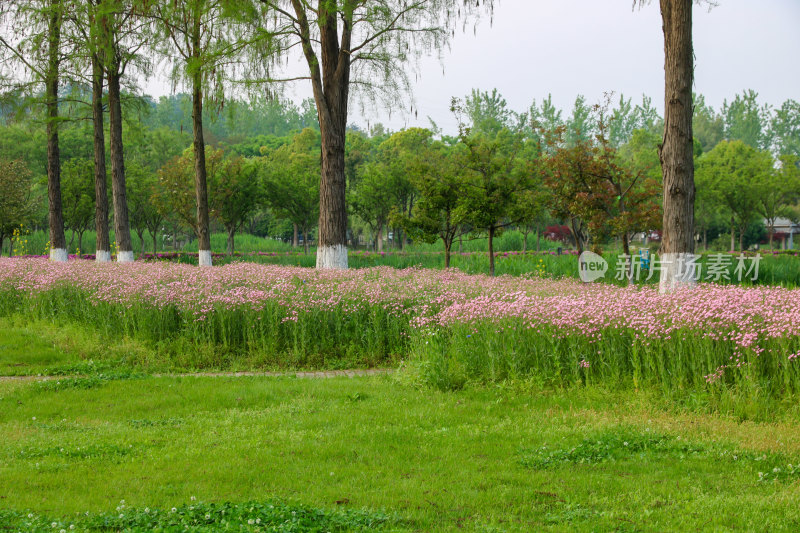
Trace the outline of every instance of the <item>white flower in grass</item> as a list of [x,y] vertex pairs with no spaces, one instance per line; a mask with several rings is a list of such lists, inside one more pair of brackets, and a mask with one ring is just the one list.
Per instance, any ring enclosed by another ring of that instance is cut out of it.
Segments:
[[248,521],[248,525],[253,525],[255,523],[253,519],[249,519]]
[[174,506],[171,510],[172,514],[173,513],[177,512],[177,510]]

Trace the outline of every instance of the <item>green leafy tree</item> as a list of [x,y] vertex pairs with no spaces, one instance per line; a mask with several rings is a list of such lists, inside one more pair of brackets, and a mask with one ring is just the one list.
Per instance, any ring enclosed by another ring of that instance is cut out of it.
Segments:
[[787,100],[782,104],[780,108],[775,110],[774,114],[771,120],[770,130],[771,136],[774,142],[774,150],[779,156],[788,155],[794,156],[800,158],[800,104],[795,100]]
[[445,249],[445,268],[449,268],[450,264],[452,246],[455,240],[470,231],[469,219],[470,213],[467,200],[470,193],[469,185],[464,175],[454,160],[453,149],[440,141],[436,142],[431,141],[418,154],[420,158],[419,170],[411,176],[411,181],[420,196],[412,214],[403,219],[405,226],[413,238],[431,243],[441,238]]
[[725,136],[725,123],[723,117],[719,114],[710,106],[705,103],[705,97],[701,94],[694,95],[693,128],[694,139],[699,142],[703,153],[707,152],[714,148]]
[[480,129],[474,130],[464,122],[465,108],[460,100],[453,98],[451,108],[459,121],[459,143],[456,156],[467,181],[469,193],[465,201],[475,227],[487,232],[488,238],[489,273],[495,276],[495,261],[493,244],[495,236],[505,228],[515,222],[512,218],[514,202],[518,195],[529,188],[529,180],[532,173],[528,163],[519,157],[524,145],[522,124],[507,124],[495,134]]
[[[153,198],[159,213],[167,220],[171,220],[191,229],[192,233],[199,239],[202,230],[197,214],[197,199],[195,185],[195,163],[194,152],[187,149],[183,154],[168,161],[158,170],[159,191]],[[223,151],[207,147],[204,151],[204,158],[208,174],[214,175],[223,158]]]
[[82,238],[85,231],[91,228],[95,215],[95,198],[94,161],[87,159],[70,159],[63,164],[62,171],[62,191],[64,206],[64,220],[66,229],[72,230],[72,236],[69,243],[69,249],[73,244],[76,233],[78,237],[77,249],[82,251]]
[[319,133],[307,127],[293,139],[292,143],[279,148],[264,160],[261,166],[261,172],[265,201],[279,218],[289,219],[302,232],[305,251],[308,252],[309,240],[309,233],[314,227],[319,214],[319,196],[320,140]]
[[226,78],[242,60],[242,50],[260,39],[247,31],[248,26],[242,22],[248,15],[252,16],[248,2],[226,2],[222,0],[183,0],[176,2],[153,2],[149,14],[156,19],[163,45],[160,49],[162,56],[172,63],[172,77],[176,83],[184,82],[191,89],[192,99],[192,120],[196,206],[196,221],[193,225],[198,236],[200,266],[211,266],[210,221],[208,181],[203,118],[204,98],[222,101],[225,85],[230,79]]
[[739,251],[743,250],[745,233],[749,225],[756,220],[759,213],[759,199],[773,172],[772,159],[769,153],[760,151],[741,141],[722,141],[712,150],[699,159],[698,173],[701,181],[712,193],[730,217],[731,233],[731,249],[734,249],[735,236],[738,230],[739,242]]
[[574,103],[570,118],[566,122],[566,128],[564,136],[566,143],[570,146],[574,146],[581,142],[592,140],[594,134],[592,114],[592,107],[586,104],[585,96],[579,95],[576,99]]
[[[11,160],[0,157],[0,255],[2,251],[4,241],[13,235],[14,230],[28,223],[34,212],[36,206],[33,201],[32,189],[33,183],[33,174],[22,160]],[[13,246],[9,246],[9,255],[11,255]]]
[[771,113],[769,105],[758,105],[758,93],[752,90],[747,90],[741,95],[737,94],[731,102],[724,101],[722,111],[725,124],[725,139],[730,141],[739,140],[752,147],[759,150],[768,149],[772,145],[769,133],[769,118]]
[[258,207],[261,199],[261,190],[257,176],[257,165],[253,162],[236,155],[227,157],[223,160],[218,169],[212,177],[212,208],[215,218],[221,222],[227,231],[227,254],[233,255],[235,247],[235,235],[249,220]]
[[128,199],[130,207],[130,220],[131,226],[138,236],[142,246],[141,253],[145,254],[145,232],[149,233],[152,243],[152,253],[156,255],[158,248],[158,236],[165,219],[164,215],[160,212],[154,199],[158,196],[159,179],[156,173],[148,168],[134,162],[128,164],[126,171]]
[[49,216],[49,233],[52,260],[67,261],[61,193],[61,172],[59,148],[59,126],[62,120],[59,114],[59,89],[62,61],[66,46],[62,36],[66,5],[60,0],[21,0],[0,3],[0,17],[8,24],[0,36],[1,61],[4,70],[2,78],[6,89],[25,96],[32,97],[35,102],[44,104],[47,145],[47,172]]

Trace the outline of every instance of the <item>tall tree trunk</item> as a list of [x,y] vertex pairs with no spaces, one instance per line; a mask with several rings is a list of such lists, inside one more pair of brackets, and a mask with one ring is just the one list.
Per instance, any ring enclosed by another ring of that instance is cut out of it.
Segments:
[[306,254],[310,253],[309,252],[308,233],[307,228],[304,228],[303,232],[304,244],[304,253]]
[[446,239],[444,240],[445,250],[445,267],[446,269],[450,268],[450,260],[452,243],[452,239]]
[[152,232],[153,246],[153,255],[156,256],[157,252],[157,234],[156,232]]
[[493,241],[495,230],[493,226],[488,229],[488,246],[489,262],[489,266],[490,276],[495,276],[495,258],[494,254]]
[[774,245],[773,241],[774,233],[774,223],[771,222],[768,227],[768,245],[771,250],[774,250]]
[[626,273],[626,278],[628,284],[632,283],[633,279],[633,259],[631,255],[628,235],[625,231],[621,236],[624,257],[625,256],[630,258],[630,263],[628,266],[628,270]]
[[665,125],[663,141],[659,149],[659,156],[662,168],[664,189],[663,196],[663,235],[661,254],[664,265],[660,278],[660,289],[662,293],[692,287],[697,283],[689,274],[690,269],[680,268],[680,263],[688,261],[686,255],[694,253],[694,204],[695,198],[692,119],[693,52],[692,41],[692,0],[660,0],[663,27],[665,58]]
[[316,266],[323,269],[347,269],[347,215],[345,198],[346,184],[344,169],[346,124],[347,120],[350,71],[350,48],[353,19],[352,11],[342,13],[341,19],[342,23],[341,36],[338,27],[340,19],[337,3],[320,2],[317,15],[319,24],[320,59],[314,54],[304,7],[300,6],[301,2],[293,2],[303,33],[303,50],[310,68],[314,96],[317,107],[321,136],[321,167],[319,224]]
[[111,64],[108,68],[108,95],[109,109],[112,192],[114,208],[114,228],[117,247],[117,262],[129,262],[134,260],[128,213],[122,132],[122,120],[119,65]]
[[581,226],[577,218],[573,217],[571,220],[572,232],[575,243],[579,256],[583,253],[584,249],[584,245]]
[[60,182],[60,159],[58,130],[59,126],[58,103],[58,94],[61,38],[62,8],[60,0],[50,0],[51,11],[48,21],[48,64],[45,83],[45,94],[47,113],[46,131],[47,139],[47,162],[49,218],[50,259],[54,261],[68,261],[65,239]]
[[293,223],[292,247],[296,249],[299,245],[299,229],[297,224]]
[[232,227],[227,228],[228,233],[227,238],[227,255],[232,256],[234,252],[234,245],[235,233],[236,229],[235,226],[230,226]]
[[212,266],[209,224],[209,214],[205,152],[202,115],[202,88],[201,74],[198,70],[193,77],[193,106],[192,110],[193,132],[193,142],[195,169],[195,181],[197,212],[197,229],[199,252],[199,266]]
[[381,222],[379,225],[378,223],[376,245],[378,253],[383,251],[383,225]]
[[744,240],[744,236],[746,228],[745,226],[741,226],[739,230],[739,251],[742,252],[744,251],[744,245],[743,247]]
[[346,187],[344,169],[345,130],[347,113],[347,86],[339,88],[340,93],[337,98],[337,91],[329,90],[325,96],[326,104],[329,111],[326,116],[320,113],[321,127],[322,157],[320,191],[320,208],[317,257],[316,266],[323,269],[332,268],[343,269],[348,267],[346,242],[347,224],[347,216],[345,198]]
[[537,235],[536,248],[536,252],[539,253],[540,252],[541,234],[541,224],[537,223],[536,229]]
[[135,229],[136,233],[140,241],[140,253],[144,255],[145,251],[144,230]]
[[527,249],[528,235],[529,231],[526,229],[523,233],[523,249],[522,251],[524,255],[527,251]]
[[104,122],[102,98],[103,86],[103,67],[96,52],[92,57],[92,107],[94,136],[93,140],[94,150],[94,171],[96,204],[95,217],[95,228],[97,236],[95,257],[97,262],[107,262],[111,260],[108,215],[109,213],[105,153]]
[[78,251],[78,257],[80,258],[81,253],[83,249],[82,244],[82,237],[85,230],[82,230],[78,231],[78,248],[77,253]]
[[731,238],[730,251],[732,252],[736,250],[735,241],[735,233],[736,235],[735,222],[734,218],[732,215],[731,220],[730,234]]

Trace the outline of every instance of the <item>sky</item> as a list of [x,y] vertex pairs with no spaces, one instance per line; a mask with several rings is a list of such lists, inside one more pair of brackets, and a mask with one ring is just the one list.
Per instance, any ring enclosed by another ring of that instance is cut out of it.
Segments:
[[[489,91],[496,87],[514,111],[526,111],[534,99],[539,101],[551,94],[555,105],[568,113],[577,95],[584,95],[589,104],[600,103],[605,92],[621,93],[639,103],[643,94],[651,97],[658,110],[663,110],[664,79],[663,66],[663,37],[657,0],[641,8],[632,9],[632,0],[496,0],[493,21],[485,17],[474,32],[458,33],[440,57],[426,57],[419,63],[420,79],[412,88],[417,117],[408,113],[411,101],[403,102],[402,111],[369,110],[363,115],[359,105],[351,105],[350,122],[363,127],[380,122],[392,130],[413,126],[428,127],[428,115],[447,133],[455,133],[456,121],[449,109],[451,97],[468,95],[473,88]],[[760,102],[778,106],[787,99],[800,100],[800,0],[716,0],[717,7],[694,7],[695,92],[705,95],[707,103],[719,109],[725,99],[729,100],[747,88],[757,91]],[[294,85],[286,94],[296,101],[312,96],[309,82]],[[152,80],[144,90],[156,96],[169,93],[169,85],[161,80]]]

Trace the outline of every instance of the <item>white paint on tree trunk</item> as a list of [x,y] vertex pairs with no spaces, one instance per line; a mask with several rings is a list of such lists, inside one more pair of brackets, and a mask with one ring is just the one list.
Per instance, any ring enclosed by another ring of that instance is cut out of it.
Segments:
[[68,262],[68,254],[66,249],[60,248],[55,249],[51,247],[49,257],[51,261],[62,262]]
[[199,250],[199,266],[204,267],[208,267],[212,266],[212,256],[210,250]]
[[682,253],[665,253],[660,255],[661,270],[659,284],[659,293],[665,294],[681,290],[694,288],[697,284],[696,273],[694,269],[686,266],[691,264],[695,258],[694,254]]
[[348,259],[347,248],[345,245],[339,244],[340,245],[324,246],[318,246],[316,260],[316,269],[348,269]]
[[111,260],[111,255],[110,251],[101,250],[97,250],[95,256],[96,254],[96,262],[110,262]]
[[134,262],[134,255],[133,251],[119,251],[117,254],[117,262],[121,263]]

